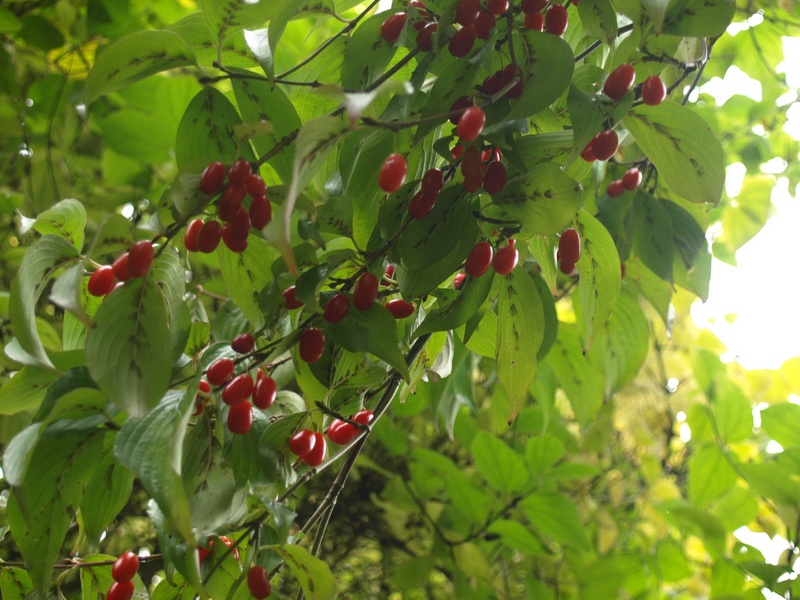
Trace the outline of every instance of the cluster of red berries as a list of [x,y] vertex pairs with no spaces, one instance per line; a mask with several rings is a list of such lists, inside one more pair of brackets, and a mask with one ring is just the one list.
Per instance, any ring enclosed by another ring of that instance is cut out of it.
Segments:
[[461,158],[460,170],[464,177],[463,186],[468,192],[475,193],[483,189],[491,195],[495,195],[504,189],[507,179],[507,170],[501,161],[502,155],[498,148],[482,150],[476,146],[471,146],[464,150],[462,146],[455,146],[453,154],[455,159]]
[[127,551],[120,555],[113,564],[111,573],[114,580],[106,596],[106,600],[131,600],[134,593],[134,587],[133,578],[136,574],[140,564],[137,556],[130,551]]
[[482,277],[488,270],[490,265],[499,275],[507,275],[516,267],[519,261],[519,253],[515,246],[515,240],[511,239],[507,245],[502,247],[495,253],[491,244],[487,241],[480,241],[472,249],[467,257],[465,265],[465,271],[467,275],[476,278]]
[[[289,441],[289,450],[307,465],[315,467],[321,464],[325,458],[327,447],[325,436],[308,428],[299,430],[293,434]],[[362,409],[353,416],[349,422],[336,418],[332,421],[327,430],[327,437],[334,443],[338,445],[345,445],[349,443],[355,438],[360,430],[351,423],[366,425],[372,420],[373,414],[369,409]]]
[[643,176],[640,170],[634,167],[625,172],[622,178],[611,181],[606,188],[606,194],[610,197],[615,197],[619,196],[627,190],[634,190],[638,188],[642,181]]
[[575,264],[580,258],[582,249],[580,236],[574,228],[568,228],[561,234],[556,257],[562,272],[568,275],[572,275],[575,271]]
[[415,219],[421,219],[427,216],[433,209],[439,195],[443,188],[444,181],[442,171],[436,168],[431,168],[425,174],[422,179],[420,191],[415,194],[409,203],[408,208],[409,215]]
[[[222,240],[232,252],[242,253],[248,246],[248,237],[251,227],[260,230],[270,222],[272,217],[271,205],[266,195],[266,186],[260,175],[252,171],[252,165],[243,159],[233,163],[228,170],[221,162],[210,163],[200,176],[199,190],[210,197],[221,193],[217,206],[217,216],[225,225],[214,219],[206,221],[195,219],[188,224],[184,237],[184,246],[191,252],[212,253]],[[252,198],[249,211],[242,205],[248,194]],[[225,185],[226,175],[228,184]]]
[[[202,547],[202,546],[198,548],[198,554],[199,562],[203,563],[211,553],[214,546],[213,537],[208,537],[208,548]],[[234,542],[228,537],[223,535],[218,537],[228,548],[232,548],[232,553],[236,561],[239,561],[240,556],[238,548],[234,547]]]
[[511,98],[516,98],[520,96],[523,90],[523,80],[521,67],[511,64],[507,64],[503,69],[499,69],[484,79],[480,87],[481,90],[484,94],[492,96],[498,93],[512,82],[516,76],[517,82],[506,91],[504,96]]
[[567,10],[563,5],[556,3],[552,3],[543,17],[542,11],[547,4],[547,0],[522,0],[521,5],[522,10],[525,16],[524,21],[525,28],[542,32],[543,31],[559,36],[563,35],[568,25],[568,14]]
[[149,271],[152,265],[154,257],[154,249],[152,243],[146,239],[134,244],[131,248],[116,259],[112,265],[105,265],[100,267],[90,275],[87,287],[89,294],[99,297],[104,296],[111,292],[119,282],[120,284],[132,278],[144,277]]

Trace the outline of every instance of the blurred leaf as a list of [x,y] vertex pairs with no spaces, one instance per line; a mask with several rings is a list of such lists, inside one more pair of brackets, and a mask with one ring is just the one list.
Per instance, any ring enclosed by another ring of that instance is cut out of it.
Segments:
[[521,456],[520,456],[499,439],[485,431],[481,431],[475,437],[471,446],[471,451],[477,467],[481,474],[492,487],[499,492],[508,493],[518,492],[524,489],[528,479],[528,474]]

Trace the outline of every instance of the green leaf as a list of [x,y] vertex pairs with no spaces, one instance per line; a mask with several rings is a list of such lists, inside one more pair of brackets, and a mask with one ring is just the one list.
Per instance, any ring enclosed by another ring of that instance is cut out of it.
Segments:
[[550,434],[539,437],[534,437],[529,440],[526,449],[526,458],[529,467],[535,476],[540,477],[552,468],[554,464],[562,458],[565,450],[563,442]]
[[184,268],[181,264],[178,253],[171,248],[167,248],[156,257],[151,270],[152,277],[158,283],[167,307],[169,327],[169,331],[171,335],[172,359],[173,364],[177,362],[186,347],[191,327],[191,316],[185,299],[186,289],[186,274]]
[[263,289],[272,279],[271,267],[278,254],[262,239],[250,235],[247,248],[242,253],[234,253],[223,244],[218,247],[217,254],[221,271],[230,295],[233,300],[252,325],[255,331],[261,329],[265,323],[264,314],[258,304],[258,298]]
[[6,600],[25,600],[33,589],[33,584],[27,571],[16,567],[4,567],[0,569],[0,595]]
[[529,555],[547,555],[548,551],[544,547],[537,537],[526,527],[519,522],[502,519],[498,519],[488,528],[487,532],[500,536],[502,542],[509,547]]
[[134,472],[148,492],[152,496],[166,520],[165,526],[169,533],[177,535],[189,544],[196,545],[190,514],[189,502],[184,490],[180,472],[183,442],[190,412],[194,404],[196,384],[184,392],[171,392],[152,410],[141,418],[130,417],[124,424],[116,439],[115,452],[120,462]]
[[485,431],[479,431],[473,439],[470,450],[475,459],[475,463],[481,474],[491,486],[499,492],[508,493],[518,492],[524,489],[528,479],[528,475],[523,458],[503,442],[495,436]]
[[122,410],[136,417],[142,416],[159,402],[168,387],[172,368],[172,344],[164,299],[158,287],[153,280],[148,278],[129,280],[124,285],[107,296],[95,315],[96,327],[87,331],[86,342],[87,363],[92,376],[102,391]]
[[[87,219],[85,208],[80,201],[72,199],[67,199],[59,202],[39,215],[30,225],[34,230],[43,235],[53,234],[69,240],[79,252],[82,248],[84,241],[84,231]],[[20,233],[25,234],[29,227],[21,227]]]
[[[268,32],[269,45],[274,56],[275,51],[288,23],[304,13],[317,10],[318,9],[322,12],[336,12],[332,0],[293,0],[295,1],[284,3],[280,9],[276,10],[271,20]],[[272,72],[268,71],[267,74],[272,77]]]
[[708,2],[701,0],[671,0],[667,8],[661,33],[689,37],[714,37],[723,35],[735,16],[736,4],[735,0],[724,0],[716,2]]
[[350,352],[368,352],[387,362],[394,368],[408,381],[409,377],[408,367],[403,355],[399,350],[394,317],[382,306],[376,303],[365,311],[356,310],[351,308],[343,320],[334,324],[329,324],[327,328],[336,342]]
[[582,251],[576,266],[579,273],[579,296],[583,313],[586,339],[583,352],[587,351],[612,313],[621,288],[621,279],[620,260],[612,238],[603,225],[588,213],[581,209],[577,213],[576,228],[580,235]]
[[197,93],[188,106],[179,124],[175,143],[175,159],[180,170],[199,172],[211,162],[218,161],[229,164],[240,157],[253,161],[254,155],[247,140],[238,145],[234,129],[243,122],[233,105],[224,94],[212,87],[207,86]]
[[734,253],[756,235],[764,226],[774,211],[774,207],[771,198],[772,191],[775,186],[775,180],[773,176],[768,175],[746,176],[742,187],[734,202],[727,206],[722,216],[722,232],[714,241],[715,249],[719,243],[724,246],[730,253]]
[[452,62],[448,60],[448,64],[439,74],[424,105],[420,119],[420,123],[415,134],[415,143],[419,142],[429,133],[437,127],[437,121],[431,117],[449,112],[454,101],[461,96],[470,94],[479,69],[479,64],[469,60],[457,59],[451,56]]
[[173,68],[196,64],[194,54],[190,46],[179,36],[173,32],[149,30],[137,32],[122,38],[104,51],[97,59],[87,78],[84,91],[87,104],[104,95],[122,88],[156,73]]
[[27,366],[21,369],[8,381],[4,382],[0,389],[0,415],[11,415],[21,412],[37,409],[44,398],[47,390],[52,383],[57,379],[57,374],[33,367]]
[[761,418],[761,429],[772,439],[778,442],[785,448],[789,448],[795,446],[800,446],[800,431],[797,426],[800,421],[800,405],[789,403],[782,403],[773,405],[760,412]]
[[342,68],[342,84],[345,89],[360,90],[365,89],[371,85],[377,77],[383,74],[397,51],[397,45],[386,43],[380,35],[380,30],[387,17],[387,13],[383,12],[372,16],[362,22],[349,39]]
[[618,33],[617,16],[613,6],[610,0],[588,0],[577,5],[579,15],[585,31],[590,36],[602,39],[613,48]]
[[312,555],[309,551],[302,547],[295,545],[285,545],[274,548],[282,556],[289,568],[297,579],[305,594],[309,600],[332,600],[336,597],[338,590],[336,581],[326,563]]
[[478,309],[482,306],[489,294],[494,278],[494,271],[490,270],[484,276],[477,278],[467,276],[461,289],[451,301],[443,305],[440,300],[440,307],[428,313],[424,321],[414,332],[413,337],[416,338],[428,333],[453,330],[464,324],[477,313]]
[[722,194],[725,177],[724,157],[722,147],[707,122],[690,109],[674,102],[667,101],[656,107],[642,105],[632,109],[623,121],[649,159],[653,162],[664,181],[679,196],[695,203],[718,203]]
[[102,534],[127,504],[131,495],[135,475],[127,467],[117,462],[113,449],[113,438],[109,438],[107,443],[108,447],[102,454],[92,477],[87,484],[81,506],[81,513],[84,532],[90,544],[98,544]]
[[503,191],[493,197],[486,209],[487,216],[520,222],[525,232],[532,234],[549,235],[559,233],[564,230],[573,218],[581,200],[581,186],[562,170],[562,166],[554,162],[546,162],[535,166],[519,177],[509,181]]
[[661,278],[671,283],[673,279],[673,266],[675,249],[673,237],[673,227],[669,212],[665,207],[665,202],[656,198],[645,192],[640,191],[636,195],[633,205],[634,225],[633,247],[640,260],[653,272]]
[[726,377],[719,377],[713,382],[709,396],[710,405],[720,438],[727,443],[741,442],[752,436],[754,426],[751,401],[735,383]]
[[504,277],[498,277],[495,283],[498,299],[497,314],[498,318],[496,366],[497,376],[505,387],[510,403],[509,424],[513,422],[527,397],[528,391],[535,376],[537,363],[537,354],[544,336],[544,311],[537,287],[530,275],[522,268],[517,268]]
[[547,107],[557,100],[570,85],[574,67],[574,53],[569,44],[559,36],[525,29],[521,38],[521,46],[520,66],[522,66],[524,87],[521,94],[503,120],[511,121],[532,115]]
[[218,39],[223,39],[242,29],[252,29],[257,28],[273,18],[288,4],[290,0],[272,0],[268,2],[253,2],[249,0],[231,0],[223,4],[215,0],[198,0],[197,4],[202,11],[211,30]]
[[10,312],[13,331],[22,348],[44,366],[53,367],[52,363],[45,350],[36,327],[35,312],[37,303],[45,287],[58,269],[65,266],[77,258],[78,254],[74,246],[64,238],[53,235],[45,235],[28,249],[20,265],[16,279],[12,282],[10,304]]
[[588,535],[576,506],[568,496],[557,492],[549,492],[539,491],[521,500],[520,506],[526,516],[533,526],[544,534],[563,544],[573,547],[579,550],[588,551],[591,547]]
[[557,238],[552,235],[534,235],[528,242],[528,247],[531,254],[541,269],[541,275],[553,297],[557,297],[557,270],[555,257],[557,245]]
[[465,523],[483,527],[489,514],[491,497],[485,488],[472,482],[469,476],[462,472],[458,472],[449,476],[445,480],[445,488],[454,508],[459,512]]
[[84,263],[81,262],[69,268],[54,282],[49,298],[50,302],[73,314],[77,318],[86,326],[92,326],[91,320],[87,314],[82,301],[82,295],[85,272],[84,269]]
[[688,468],[688,493],[693,504],[701,508],[728,491],[738,478],[737,474],[726,459],[719,447],[715,444],[708,444],[695,451],[690,458]]
[[[692,267],[704,251],[707,253],[708,245],[705,235],[706,223],[700,224],[690,212],[675,202],[663,201],[663,208],[667,211],[672,227],[676,257],[680,257],[684,265],[688,270]],[[722,229],[725,230],[725,224]]]

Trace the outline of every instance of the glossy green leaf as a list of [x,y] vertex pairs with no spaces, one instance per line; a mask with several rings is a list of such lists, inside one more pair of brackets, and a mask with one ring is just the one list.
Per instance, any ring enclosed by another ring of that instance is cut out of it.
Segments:
[[86,81],[84,92],[87,104],[106,94],[115,91],[151,75],[168,69],[196,64],[192,48],[178,35],[169,31],[157,31],[151,30],[137,32],[123,38],[105,50],[97,59]]
[[120,409],[136,417],[143,416],[160,401],[168,386],[172,367],[172,344],[165,301],[157,285],[149,278],[131,280],[107,296],[95,315],[95,327],[87,332],[86,343],[86,354],[90,372],[100,388]]
[[33,584],[27,571],[23,569],[15,567],[3,567],[0,571],[0,593],[5,600],[25,600],[33,589]]
[[453,57],[449,57],[452,61],[438,76],[430,91],[428,99],[424,106],[415,136],[417,142],[438,126],[432,117],[449,112],[452,105],[456,99],[463,95],[469,95],[478,73],[479,65],[473,61],[457,59]]
[[640,260],[653,272],[661,278],[671,283],[673,279],[673,266],[675,250],[673,229],[669,211],[664,206],[665,202],[654,197],[644,192],[638,192],[633,203],[634,225],[633,248]]
[[35,410],[44,398],[48,388],[58,377],[55,373],[27,366],[21,369],[8,381],[4,382],[0,390],[0,415],[10,415],[25,411]]
[[336,581],[325,562],[315,557],[303,547],[295,545],[285,545],[274,548],[282,556],[291,571],[297,579],[303,589],[306,598],[310,600],[332,600],[336,597],[338,590]]
[[82,295],[85,271],[84,270],[84,263],[81,262],[65,270],[52,286],[49,298],[50,302],[71,313],[88,326],[92,325],[91,321],[84,308],[82,300]]
[[688,37],[713,37],[723,35],[733,19],[736,11],[736,3],[732,0],[724,0],[717,2],[706,2],[702,0],[672,0],[669,4],[664,19],[662,33]]
[[272,0],[268,2],[260,2],[254,3],[247,0],[232,0],[223,4],[213,0],[199,0],[197,4],[205,17],[210,29],[218,39],[223,39],[242,29],[254,29],[263,25],[278,14],[286,5],[290,4],[290,0]]
[[613,47],[618,34],[617,17],[613,6],[610,0],[588,0],[587,2],[579,3],[577,9],[586,33],[594,37],[604,39],[607,43]]
[[557,238],[552,235],[534,235],[528,242],[528,247],[531,254],[541,269],[541,274],[543,279],[546,283],[550,293],[553,297],[557,297],[557,267],[555,258],[557,246]]
[[[271,19],[268,34],[269,45],[274,55],[276,51],[280,40],[289,22],[298,18],[305,13],[318,11],[323,12],[335,12],[335,7],[332,0],[295,0],[291,2],[286,2],[278,3],[282,6],[277,7]],[[271,72],[266,73],[271,76]]]
[[[87,219],[86,211],[82,203],[73,199],[67,199],[59,202],[39,215],[29,224],[32,228],[42,235],[50,234],[60,236],[70,241],[78,251],[82,250],[84,239],[84,231]],[[21,227],[22,235],[27,231],[27,227]]]
[[631,110],[623,121],[647,156],[654,164],[667,185],[679,196],[692,202],[717,204],[721,198],[725,176],[724,161],[722,147],[708,124],[692,110],[679,104],[667,101],[656,107],[641,105]]
[[109,438],[110,443],[106,442],[108,446],[97,463],[96,470],[87,484],[81,506],[81,512],[83,527],[86,537],[94,544],[99,543],[101,536],[105,530],[118,515],[129,501],[133,487],[134,473],[117,461],[113,449],[113,438]]
[[366,18],[354,32],[348,41],[342,72],[342,84],[346,89],[359,90],[367,88],[379,76],[385,71],[397,49],[396,45],[385,42],[381,36],[380,29],[387,17],[386,12]]
[[447,331],[457,328],[472,318],[483,304],[488,296],[494,279],[494,273],[491,269],[484,276],[477,278],[467,276],[460,291],[451,301],[428,313],[425,319],[413,334],[415,338],[436,331]]
[[254,236],[250,236],[247,248],[242,253],[234,253],[223,244],[219,246],[216,253],[219,260],[220,269],[231,297],[250,322],[255,330],[261,329],[265,322],[264,314],[258,304],[258,298],[263,289],[272,279],[271,267],[278,254],[264,240]]

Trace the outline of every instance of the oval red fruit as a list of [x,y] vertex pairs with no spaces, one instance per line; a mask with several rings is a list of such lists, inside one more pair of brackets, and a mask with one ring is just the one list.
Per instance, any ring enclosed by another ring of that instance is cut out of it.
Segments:
[[385,306],[395,319],[407,318],[413,314],[416,306],[411,302],[407,302],[402,299],[396,299],[387,302]]
[[199,188],[201,192],[207,195],[213,195],[219,192],[222,188],[225,178],[225,166],[220,162],[213,162],[205,168],[200,177]]
[[463,26],[472,25],[476,21],[481,7],[480,4],[480,0],[460,0],[456,14],[456,22]]
[[418,33],[416,39],[416,43],[422,52],[429,52],[433,50],[432,36],[438,30],[438,25],[435,21],[434,22],[426,23]]
[[480,174],[481,164],[481,151],[475,146],[471,146],[464,152],[460,168],[462,174],[466,178],[472,178]]
[[544,18],[541,12],[533,12],[535,13],[526,14],[524,20],[524,27],[527,29],[533,30],[541,32],[544,30]]
[[227,422],[228,430],[235,434],[246,434],[251,428],[253,419],[252,408],[251,404],[247,401],[243,401],[230,407],[228,414]]
[[251,352],[255,346],[255,337],[250,333],[243,333],[236,336],[231,342],[231,346],[234,351],[240,354],[245,354]]
[[413,197],[408,206],[408,211],[410,216],[415,219],[421,219],[427,216],[433,210],[437,198],[436,194],[426,192],[425,190],[421,190]]
[[217,220],[212,220],[204,223],[199,233],[197,242],[199,250],[204,253],[211,253],[216,249],[220,242],[222,231],[222,226]]
[[596,158],[593,152],[593,146],[594,140],[590,141],[582,151],[581,154],[582,159],[587,162],[595,162]]
[[368,409],[364,408],[359,411],[355,414],[351,420],[357,423],[364,425],[368,424],[373,419],[373,413]]
[[231,380],[224,388],[221,395],[222,401],[231,406],[241,403],[250,397],[254,389],[254,383],[249,374],[242,373]]
[[277,390],[276,382],[270,377],[261,377],[256,383],[252,395],[252,401],[255,406],[263,410],[268,409],[274,402],[276,398]]
[[199,219],[193,219],[188,225],[184,237],[184,244],[187,250],[191,252],[199,252],[198,241],[198,235],[203,225],[203,221]]
[[148,273],[152,265],[154,254],[153,244],[148,240],[142,240],[137,242],[130,248],[128,261],[127,265],[128,271],[132,277],[143,277]]
[[470,142],[476,139],[482,131],[485,124],[485,113],[479,106],[472,106],[465,111],[459,120],[457,127],[456,132],[462,141]]
[[612,99],[617,100],[621,99],[630,89],[633,85],[635,80],[635,69],[629,64],[622,64],[609,74],[605,82],[602,92]]
[[642,88],[642,99],[644,103],[650,106],[655,106],[660,104],[665,98],[667,94],[667,88],[659,76],[650,76],[644,82]]
[[383,23],[381,27],[381,36],[386,42],[393,43],[398,40],[407,20],[407,13],[403,12],[400,12],[388,17]]
[[219,358],[211,363],[206,372],[206,376],[207,380],[211,385],[218,386],[223,384],[230,379],[234,372],[235,368],[235,362],[229,358]]
[[254,565],[248,570],[247,581],[248,589],[251,595],[257,600],[263,600],[271,595],[271,586],[266,569],[260,565]]
[[262,229],[272,221],[272,213],[271,204],[267,197],[262,195],[253,198],[250,208],[249,214],[252,227],[258,230]]
[[124,582],[132,580],[138,570],[140,562],[138,557],[130,551],[126,551],[117,558],[112,567],[111,575],[114,580],[118,582]]
[[327,430],[327,437],[333,442],[338,445],[345,445],[352,441],[358,432],[358,431],[355,427],[348,423],[339,419],[334,419],[329,426]]
[[592,144],[592,152],[596,159],[603,161],[610,159],[615,154],[618,147],[618,136],[614,130],[606,130],[597,135]]
[[448,49],[451,54],[456,57],[462,57],[467,55],[473,47],[475,42],[477,33],[475,27],[471,25],[462,28],[455,33],[448,44]]
[[[451,116],[448,118],[453,125],[457,125],[461,117],[466,109],[474,105],[473,99],[468,96],[461,96],[451,105],[450,110]],[[454,158],[458,158],[455,155]]]
[[606,194],[610,197],[617,197],[624,193],[625,189],[624,183],[621,179],[617,179],[610,182],[606,189]]
[[500,161],[496,161],[489,164],[485,172],[483,185],[486,192],[492,195],[499,193],[504,189],[507,179],[507,172],[505,166]]
[[114,287],[115,281],[115,276],[112,266],[106,265],[97,269],[89,278],[87,287],[89,294],[96,297],[103,296],[111,292]]
[[475,22],[476,36],[479,39],[488,40],[492,32],[496,26],[496,16],[490,11],[485,9],[481,9]]
[[115,581],[111,586],[106,596],[106,600],[131,600],[134,593],[134,585],[132,581],[127,581],[123,582]]
[[568,228],[560,235],[558,250],[558,258],[562,261],[574,264],[578,262],[581,254],[581,240],[577,231],[573,228]]
[[522,11],[526,14],[530,14],[541,11],[545,6],[547,4],[547,0],[522,0],[521,5]]
[[515,98],[521,95],[523,88],[523,80],[521,68],[512,64],[508,64],[502,71],[502,82],[504,87],[517,77],[518,79],[517,83],[506,92],[506,96],[510,98]]
[[501,275],[507,275],[516,267],[519,259],[519,251],[512,245],[510,244],[499,249],[492,260],[492,265],[495,271]]
[[559,268],[561,272],[568,276],[573,276],[576,272],[575,264],[563,261],[559,261]]
[[568,25],[568,15],[567,10],[562,4],[553,4],[547,11],[545,18],[545,30],[549,33],[559,36],[563,35]]
[[291,286],[284,291],[283,294],[285,301],[287,309],[291,310],[299,308],[303,306],[303,303],[297,300],[295,294],[295,286]]
[[353,293],[353,303],[357,309],[364,311],[369,309],[375,302],[377,298],[379,285],[378,278],[372,273],[366,271],[359,279],[355,286]]
[[266,192],[266,185],[262,177],[256,173],[252,173],[245,179],[245,187],[248,194],[253,198],[263,196]]
[[472,277],[477,278],[482,276],[487,272],[489,267],[492,263],[494,251],[490,243],[486,241],[479,241],[470,252],[466,260],[465,267],[465,273]]
[[350,299],[346,294],[338,293],[329,299],[324,306],[324,319],[331,324],[337,323],[344,319],[349,310],[350,304]]
[[246,188],[241,185],[230,185],[225,188],[217,207],[217,213],[220,219],[226,222],[233,220],[239,211],[246,194]]
[[509,7],[509,0],[488,0],[487,6],[490,11],[495,15],[499,16],[504,14],[508,11]]
[[443,188],[443,174],[441,170],[436,168],[430,168],[423,176],[421,184],[421,189],[425,190],[426,192],[438,194]]
[[300,337],[299,346],[299,355],[302,360],[307,363],[312,363],[320,359],[324,352],[325,348],[325,339],[323,333],[319,329],[311,327],[303,331]]
[[324,462],[326,451],[326,440],[322,433],[318,432],[314,432],[315,441],[313,449],[302,457],[303,462],[312,467],[318,466]]
[[232,164],[228,173],[228,179],[231,184],[240,186],[244,186],[248,178],[252,172],[252,166],[246,159],[240,159]]
[[628,170],[623,176],[622,181],[625,189],[630,190],[634,190],[638,188],[642,181],[643,176],[639,169],[634,167]]
[[231,223],[227,223],[222,229],[221,236],[224,243],[233,253],[241,253],[245,251],[248,246],[248,239],[237,239],[235,230]]
[[289,448],[295,455],[301,458],[311,452],[316,444],[316,437],[311,429],[302,429],[293,434],[289,441]]
[[456,289],[461,289],[462,285],[466,278],[465,274],[460,272],[455,275],[453,283],[453,287]]
[[129,257],[129,253],[125,252],[114,261],[112,268],[114,274],[117,280],[124,282],[130,279],[132,275],[130,274],[128,266]]
[[402,186],[405,181],[407,173],[407,164],[405,159],[401,154],[393,153],[386,158],[379,174],[379,186],[385,193],[392,193],[398,190]]

